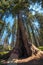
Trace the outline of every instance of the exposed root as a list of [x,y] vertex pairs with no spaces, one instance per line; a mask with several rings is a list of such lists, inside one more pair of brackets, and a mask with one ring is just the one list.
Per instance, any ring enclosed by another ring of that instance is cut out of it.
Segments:
[[33,60],[43,59],[43,51],[39,51],[36,55],[33,55],[27,58],[23,59],[15,59],[14,61],[14,59],[12,60],[16,63],[22,63],[29,62]]

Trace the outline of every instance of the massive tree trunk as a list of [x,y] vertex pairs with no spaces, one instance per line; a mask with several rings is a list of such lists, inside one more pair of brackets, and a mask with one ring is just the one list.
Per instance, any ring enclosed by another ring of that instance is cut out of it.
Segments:
[[[28,33],[27,33],[25,28],[24,26],[21,18],[22,18],[20,14],[18,15],[18,30],[17,30],[17,39],[16,39],[16,44],[15,47],[13,49],[9,54],[11,54],[9,56],[11,55],[13,58],[12,59],[14,59],[13,61],[16,63],[25,63],[25,62],[28,62],[29,63],[29,62],[31,63],[30,61],[33,61],[33,60],[43,59],[43,52],[39,50],[35,45],[31,44],[31,42],[30,43],[28,38]],[[23,58],[21,59],[21,58]],[[11,59],[11,58],[10,59]],[[38,61],[39,62],[39,61]],[[34,65],[35,65],[35,64]]]
[[[23,63],[28,62],[29,63],[30,62],[31,63],[30,61],[43,59],[43,51],[41,51],[34,45],[30,43],[28,39],[28,35],[25,28],[21,19],[21,17],[22,19],[21,14],[18,19],[18,22],[19,30],[21,33],[20,37],[21,35],[21,41],[23,41],[23,43],[28,55],[28,58],[23,59],[15,60],[15,63]],[[39,62],[41,61],[37,61],[35,62]],[[35,65],[34,62],[33,63]],[[20,39],[19,40],[20,42]],[[21,42],[20,43],[21,45]],[[30,57],[29,58],[29,56],[30,56]]]
[[[20,13],[19,18],[18,24],[20,31],[21,29],[21,33],[24,45],[26,49],[28,56],[31,56],[31,48],[30,50],[31,44],[28,39],[28,35],[24,26],[21,18],[22,18]],[[29,50],[29,51],[28,52],[28,50]]]

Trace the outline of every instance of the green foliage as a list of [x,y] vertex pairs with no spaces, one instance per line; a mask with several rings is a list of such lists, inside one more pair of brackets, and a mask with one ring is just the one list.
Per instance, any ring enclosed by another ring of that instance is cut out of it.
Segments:
[[15,4],[19,2],[19,0],[14,0],[14,2]]
[[[30,5],[29,4],[28,0],[16,0],[8,1],[4,0],[0,2],[2,4],[0,5],[2,10],[0,10],[2,12],[7,11],[7,9],[11,10],[9,9],[12,8],[12,12],[18,14],[17,13],[21,10],[23,10],[26,6]],[[14,11],[15,12],[13,12],[13,11]]]
[[5,27],[5,21],[4,23],[1,19],[0,22],[0,37],[2,37]]
[[8,45],[6,48],[3,48],[5,52],[6,51],[12,50],[12,47]]
[[13,13],[18,14],[21,9],[22,11],[23,7],[24,9],[23,4],[19,4],[15,5],[15,6],[12,11]]
[[43,46],[39,46],[39,49],[43,51]]
[[0,60],[0,65],[4,65],[3,64]]
[[10,51],[2,51],[1,53],[0,51],[0,55],[3,55],[8,53]]
[[4,49],[3,48],[2,44],[1,46],[0,44],[0,50]]

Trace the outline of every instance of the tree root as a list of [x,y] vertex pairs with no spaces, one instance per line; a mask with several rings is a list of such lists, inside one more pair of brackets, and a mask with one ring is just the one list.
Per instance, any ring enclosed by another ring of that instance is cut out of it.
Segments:
[[29,62],[33,60],[36,60],[43,59],[43,51],[37,51],[39,52],[35,55],[33,55],[27,58],[23,59],[13,59],[14,63],[24,63]]

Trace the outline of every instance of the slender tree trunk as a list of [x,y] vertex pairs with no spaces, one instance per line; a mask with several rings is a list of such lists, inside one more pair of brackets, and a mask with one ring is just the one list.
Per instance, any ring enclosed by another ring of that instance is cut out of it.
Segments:
[[31,23],[30,21],[31,30],[32,28],[32,33],[34,38],[35,44],[38,48],[39,47],[39,43],[34,33],[33,26],[32,27]]

